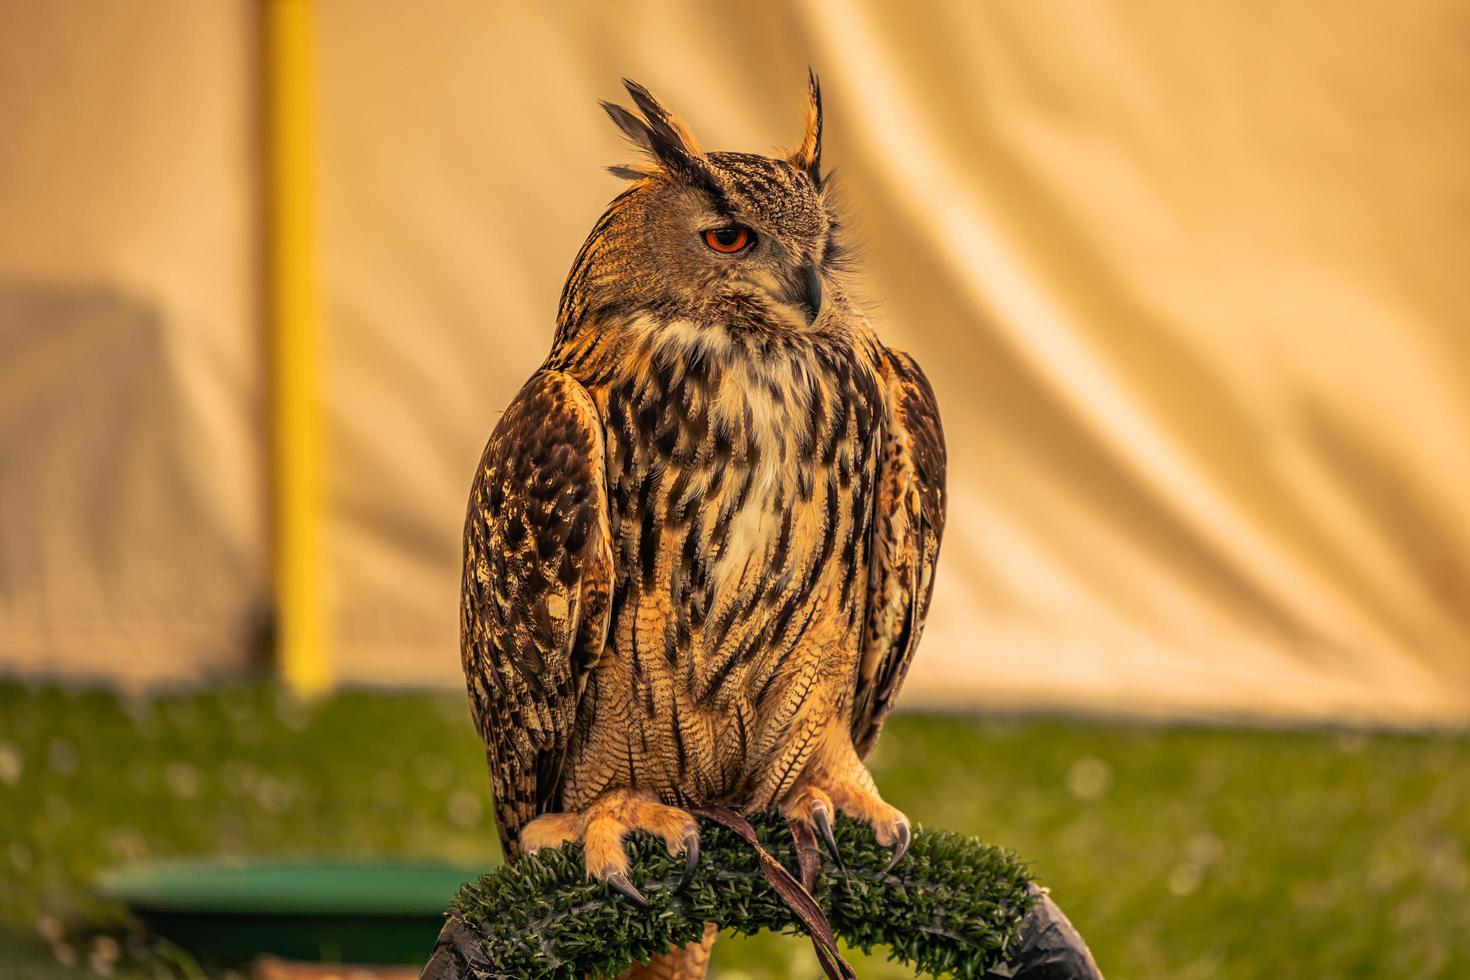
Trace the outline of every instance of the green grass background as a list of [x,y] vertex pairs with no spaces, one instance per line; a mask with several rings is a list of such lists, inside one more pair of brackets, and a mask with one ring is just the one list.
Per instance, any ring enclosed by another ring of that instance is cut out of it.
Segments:
[[[1109,980],[1136,978],[1470,978],[1470,737],[1150,726],[1075,720],[906,715],[893,718],[871,763],[885,796],[917,822],[972,834],[1019,851],[1088,940]],[[461,696],[350,691],[306,705],[267,685],[239,685],[145,699],[125,699],[108,692],[0,683],[0,976],[22,980],[57,980],[108,967],[106,929],[117,935],[121,912],[91,897],[87,883],[96,868],[130,860],[188,854],[426,855],[488,865],[498,859],[483,761]],[[765,935],[755,940],[721,939],[714,974],[727,980],[819,976],[805,941]],[[863,978],[906,976],[880,958],[854,958]],[[148,960],[112,971],[122,977],[171,974],[168,964]]]

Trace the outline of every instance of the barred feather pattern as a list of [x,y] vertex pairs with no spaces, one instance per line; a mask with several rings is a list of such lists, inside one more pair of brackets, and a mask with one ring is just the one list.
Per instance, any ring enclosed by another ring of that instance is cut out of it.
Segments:
[[880,348],[843,330],[816,335],[752,324],[715,325],[637,317],[620,329],[589,332],[590,343],[565,351],[555,367],[580,380],[598,406],[604,425],[614,576],[608,657],[588,681],[589,718],[574,732],[561,803],[578,809],[609,788],[648,789],[661,798],[764,808],[789,790],[824,726],[844,716],[852,694],[865,601],[869,535],[881,438]]
[[605,644],[611,602],[612,560],[603,459],[603,436],[595,405],[581,386],[564,374],[540,371],[521,389],[498,423],[480,459],[467,510],[461,595],[461,651],[472,711],[487,752],[503,852],[516,857],[520,827],[556,802],[564,759],[588,673]]

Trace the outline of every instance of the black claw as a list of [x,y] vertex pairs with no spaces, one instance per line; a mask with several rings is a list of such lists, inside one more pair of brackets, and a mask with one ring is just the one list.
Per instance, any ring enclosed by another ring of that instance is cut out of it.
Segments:
[[621,873],[613,873],[605,879],[607,884],[640,908],[646,910],[652,907],[650,903],[628,879]]
[[694,830],[685,839],[686,867],[679,881],[674,888],[675,893],[682,892],[690,883],[698,865],[700,853],[699,837],[698,832]]
[[911,832],[908,823],[899,823],[897,833],[899,839],[892,856],[890,860],[884,869],[884,873],[891,871],[902,859],[909,849],[911,841]]
[[826,806],[813,806],[812,817],[814,822],[837,867],[845,873],[846,869],[833,834],[832,826]]

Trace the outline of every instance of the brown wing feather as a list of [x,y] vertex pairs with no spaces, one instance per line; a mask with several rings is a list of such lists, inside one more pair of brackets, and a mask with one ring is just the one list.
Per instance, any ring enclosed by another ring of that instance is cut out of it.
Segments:
[[517,856],[520,827],[538,814],[557,807],[562,765],[588,669],[601,653],[606,639],[613,574],[606,491],[602,426],[590,396],[575,380],[559,372],[541,371],[521,389],[490,436],[473,483],[466,520],[461,605],[461,650],[472,710],[486,748],[502,845],[507,857]]
[[901,352],[887,351],[883,370],[885,417],[870,553],[870,570],[862,647],[852,720],[852,741],[861,757],[870,752],[902,683],[921,634],[932,593],[935,567],[945,520],[946,451],[937,405],[929,382],[912,358]]

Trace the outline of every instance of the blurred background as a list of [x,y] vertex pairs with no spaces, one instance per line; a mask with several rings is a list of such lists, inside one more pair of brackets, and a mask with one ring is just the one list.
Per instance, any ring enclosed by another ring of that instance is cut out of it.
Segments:
[[[1392,5],[1006,2],[565,5],[309,0],[0,1],[0,675],[0,953],[20,976],[197,970],[186,952],[138,951],[119,908],[90,890],[100,867],[172,854],[415,856],[486,866],[496,858],[483,765],[459,685],[457,606],[461,526],[470,473],[499,411],[548,350],[560,285],[578,246],[620,183],[601,169],[631,155],[596,103],[635,77],[683,115],[708,147],[774,152],[799,140],[807,65],[823,77],[826,154],[862,242],[868,308],[884,340],[917,356],[939,394],[951,456],[950,519],[926,638],[874,767],[886,795],[918,821],[980,835],[1028,857],[1113,977],[1470,976],[1470,450],[1470,3]],[[804,943],[772,937],[719,944],[718,976],[817,976]]]

